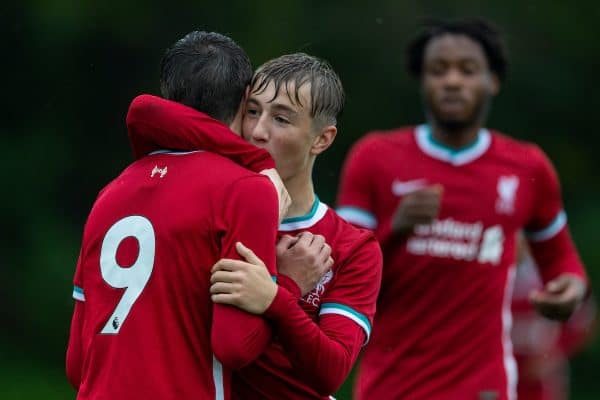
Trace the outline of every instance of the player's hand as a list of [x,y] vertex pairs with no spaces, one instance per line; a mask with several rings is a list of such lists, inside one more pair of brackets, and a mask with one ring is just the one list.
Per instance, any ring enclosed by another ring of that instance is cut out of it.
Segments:
[[271,304],[277,292],[277,287],[264,264],[253,252],[242,244],[238,242],[235,249],[246,261],[227,259],[221,259],[212,268],[210,293],[212,301],[216,303],[232,305],[254,314],[263,314]]
[[292,202],[291,198],[280,176],[274,168],[262,170],[260,173],[266,176],[270,179],[276,190],[278,195],[279,205],[279,223],[283,220]]
[[586,290],[586,286],[583,280],[579,277],[572,274],[566,273],[561,275],[546,284],[542,290],[535,290],[530,293],[529,299],[539,313],[544,316],[550,319],[565,321],[570,317],[573,312],[581,303],[585,295]]
[[440,210],[443,188],[440,184],[431,186],[416,190],[403,196],[392,218],[392,231],[401,234],[409,234],[416,225],[421,224],[429,224],[436,218]]
[[299,287],[303,296],[315,287],[321,278],[333,265],[333,260],[331,256],[331,247],[325,242],[325,238],[320,235],[313,235],[312,233],[305,231],[294,237],[287,235],[282,236],[278,243],[276,248],[277,256],[277,269],[280,274],[284,274],[291,278]]

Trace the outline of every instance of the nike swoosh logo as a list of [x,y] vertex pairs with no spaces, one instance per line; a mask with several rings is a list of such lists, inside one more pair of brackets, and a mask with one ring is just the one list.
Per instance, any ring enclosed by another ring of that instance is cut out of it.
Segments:
[[427,186],[427,181],[424,179],[419,179],[406,181],[402,181],[395,179],[392,184],[392,193],[398,196],[402,196],[415,191],[423,188]]

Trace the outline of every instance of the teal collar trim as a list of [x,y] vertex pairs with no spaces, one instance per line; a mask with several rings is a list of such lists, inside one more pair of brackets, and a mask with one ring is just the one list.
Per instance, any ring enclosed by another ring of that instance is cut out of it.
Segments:
[[456,166],[463,165],[475,160],[484,154],[489,148],[491,144],[491,135],[487,129],[481,128],[475,141],[468,145],[460,149],[451,148],[446,145],[435,140],[433,136],[429,125],[424,124],[418,126],[415,131],[415,135],[417,144],[422,151],[432,157],[449,163]]
[[305,229],[310,227],[314,225],[322,219],[328,210],[328,206],[320,201],[318,197],[315,194],[315,201],[309,213],[301,216],[293,217],[284,219],[280,225],[279,230],[282,231],[291,231],[301,229]]
[[311,209],[307,214],[301,216],[286,218],[282,221],[282,224],[286,224],[296,222],[308,220],[312,218],[313,218],[317,211],[320,201],[317,195],[315,193],[315,200]]

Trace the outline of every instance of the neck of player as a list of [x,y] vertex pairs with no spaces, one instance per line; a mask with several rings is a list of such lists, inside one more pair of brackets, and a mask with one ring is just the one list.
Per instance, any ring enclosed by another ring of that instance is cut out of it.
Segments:
[[453,149],[461,149],[473,143],[477,138],[482,125],[479,121],[471,124],[458,126],[451,126],[440,123],[432,119],[429,123],[432,131],[432,135],[435,140]]
[[285,186],[292,200],[292,203],[286,214],[285,218],[289,218],[301,216],[308,214],[311,210],[315,201],[315,197],[314,188],[311,176],[310,170],[308,169],[298,174],[284,180]]

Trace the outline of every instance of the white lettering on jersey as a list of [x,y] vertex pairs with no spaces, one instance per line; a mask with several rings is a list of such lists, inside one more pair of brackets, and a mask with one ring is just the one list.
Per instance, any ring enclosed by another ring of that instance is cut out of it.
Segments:
[[503,252],[504,236],[502,228],[499,224],[486,229],[484,233],[480,249],[478,260],[481,263],[489,262],[495,265],[499,263]]
[[156,164],[155,167],[152,169],[151,174],[150,176],[153,177],[157,174],[159,174],[159,177],[162,178],[167,174],[167,166],[163,167],[165,168],[159,168]]
[[471,223],[463,223],[450,218],[442,220],[436,220],[430,225],[417,225],[414,230],[414,235],[409,238],[406,246],[408,253],[421,256],[429,256],[466,261],[472,261],[476,260],[481,263],[489,263],[496,265],[500,262],[504,248],[504,235],[501,225],[495,225],[484,230],[482,221]]
[[406,181],[402,181],[395,179],[392,183],[392,187],[391,189],[393,194],[397,196],[402,196],[423,188],[425,187],[427,183],[425,179],[419,179]]
[[315,307],[319,307],[321,301],[320,297],[322,296],[325,291],[325,285],[330,282],[333,277],[333,272],[330,270],[325,273],[317,284],[310,293],[309,293],[302,298],[303,301],[310,304]]
[[443,220],[435,220],[432,224],[418,225],[415,228],[415,233],[420,236],[433,235],[458,240],[477,241],[480,239],[483,226],[481,222],[473,223],[463,223],[456,221],[451,218]]
[[519,177],[512,175],[510,176],[501,176],[498,181],[497,186],[498,197],[496,201],[496,211],[500,214],[513,214],[516,195],[517,190],[519,185]]
[[457,242],[456,241],[439,239],[429,237],[431,238],[411,238],[407,243],[407,248],[408,252],[417,255],[428,255],[445,258],[452,258],[458,260],[465,260],[470,261],[476,259],[478,247],[477,244]]

